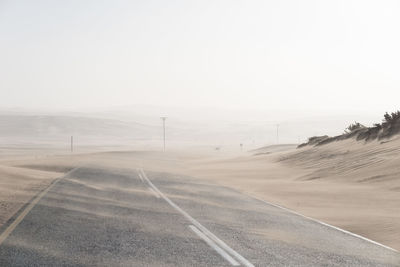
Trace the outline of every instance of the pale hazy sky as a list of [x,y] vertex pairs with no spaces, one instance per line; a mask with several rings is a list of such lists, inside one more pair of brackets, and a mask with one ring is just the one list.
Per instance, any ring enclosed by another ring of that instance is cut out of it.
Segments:
[[253,1],[219,0],[205,1],[83,1],[36,1],[0,0],[0,106],[7,107],[77,108],[145,104],[196,107],[214,106],[218,107],[271,109],[288,106],[296,110],[310,109],[365,110],[390,111],[400,108],[400,1],[325,1],[321,0],[311,1]]

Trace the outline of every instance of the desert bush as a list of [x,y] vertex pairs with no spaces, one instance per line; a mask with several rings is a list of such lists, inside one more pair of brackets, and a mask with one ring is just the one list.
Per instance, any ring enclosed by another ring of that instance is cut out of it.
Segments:
[[364,129],[367,127],[358,122],[354,122],[354,123],[349,125],[345,130],[345,134],[348,134],[359,130]]
[[382,123],[376,123],[371,127],[367,127],[357,122],[352,123],[347,127],[342,135],[332,137],[326,136],[318,136],[310,137],[307,143],[302,144],[298,147],[308,146],[307,145],[315,146],[324,145],[336,141],[354,138],[359,141],[363,140],[367,142],[378,139],[379,140],[389,138],[400,133],[400,110],[390,113],[386,112],[382,121]]
[[386,112],[382,123],[382,130],[380,134],[379,135],[378,139],[390,138],[392,136],[399,133],[400,131],[400,111],[395,111],[397,112],[393,112],[390,114]]
[[373,125],[375,127],[373,128],[382,129],[382,125],[378,123],[376,123]]
[[384,115],[384,118],[382,124],[384,127],[389,126],[396,122],[400,120],[400,111],[395,111],[397,112],[392,112],[390,115],[387,111]]
[[315,145],[328,138],[330,137],[326,135],[323,136],[317,136],[309,137],[307,142],[299,145],[298,148],[299,148],[309,145]]

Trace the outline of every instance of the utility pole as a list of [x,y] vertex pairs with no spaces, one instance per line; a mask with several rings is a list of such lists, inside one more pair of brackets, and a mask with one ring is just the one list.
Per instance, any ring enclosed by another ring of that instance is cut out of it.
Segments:
[[279,144],[279,126],[281,125],[277,124],[276,127],[277,127],[276,134],[277,144]]
[[165,153],[166,147],[166,129],[165,124],[167,117],[159,117],[162,119],[163,123],[163,150]]
[[73,152],[73,136],[71,136],[70,145],[72,146],[70,148],[72,154]]

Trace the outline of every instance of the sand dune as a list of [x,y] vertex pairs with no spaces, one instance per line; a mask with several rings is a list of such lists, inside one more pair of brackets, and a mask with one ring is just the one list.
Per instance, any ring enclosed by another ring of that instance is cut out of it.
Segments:
[[205,160],[202,164],[193,165],[192,173],[244,191],[269,201],[297,211],[301,213],[378,241],[395,248],[400,249],[400,196],[399,192],[400,180],[399,173],[400,159],[398,155],[400,148],[400,139],[393,139],[388,142],[382,143],[375,141],[366,144],[352,140],[340,141],[317,147],[310,147],[263,155],[250,156],[216,161]]
[[389,190],[396,191],[400,191],[400,158],[398,157],[400,150],[400,137],[395,138],[384,142],[374,141],[367,143],[361,142],[357,142],[351,139],[349,140],[340,141],[317,147],[306,147],[279,157],[278,160],[286,164],[305,167],[314,169],[315,170],[299,179],[306,180],[322,179],[325,180],[341,180],[342,182],[360,184],[370,185],[377,188],[382,187]]
[[0,128],[3,130],[0,132],[1,144],[28,144],[32,143],[47,144],[59,144],[64,142],[68,143],[70,135],[77,137],[77,141],[86,144],[120,144],[132,140],[152,139],[159,136],[159,129],[153,126],[129,121],[124,121],[113,119],[105,119],[89,117],[68,115],[11,114],[0,114]]
[[[33,192],[59,175],[59,171],[64,171],[76,164],[88,166],[93,165],[107,166],[124,171],[134,171],[139,167],[154,171],[163,171],[195,177],[209,182],[222,184],[294,210],[306,215],[375,240],[396,249],[400,249],[400,204],[399,183],[400,161],[397,155],[400,149],[400,139],[393,139],[383,143],[375,141],[366,144],[350,140],[340,141],[317,147],[291,148],[287,151],[287,146],[273,148],[276,152],[254,155],[254,153],[227,154],[193,151],[171,151],[167,153],[150,151],[120,151],[64,156],[3,161],[0,170],[3,174],[0,179],[2,191],[2,203],[14,203],[11,208],[2,209],[1,225],[22,203],[28,201]],[[13,198],[14,191],[19,193]]]
[[250,152],[255,154],[253,155],[262,155],[269,154],[273,153],[286,151],[291,150],[297,147],[299,145],[295,144],[284,144],[280,145],[271,145],[252,150]]

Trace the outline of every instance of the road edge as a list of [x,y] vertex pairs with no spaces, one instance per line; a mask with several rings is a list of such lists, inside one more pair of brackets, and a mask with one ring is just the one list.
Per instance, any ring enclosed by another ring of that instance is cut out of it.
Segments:
[[60,177],[53,180],[47,187],[40,191],[18,210],[5,224],[0,227],[0,247],[8,237],[25,217],[47,193],[50,189],[56,185],[60,180],[66,177],[78,169],[80,167],[75,167]]
[[266,204],[283,210],[301,217],[314,222],[341,232],[352,236],[363,240],[374,244],[379,246],[397,253],[400,253],[399,251],[393,248],[380,243],[376,241],[372,240],[368,238],[352,232],[346,230],[329,224],[319,220],[313,218],[302,214],[293,210],[282,206],[277,204],[272,203],[263,199],[253,195],[247,192],[244,192],[234,189],[236,191],[246,195],[251,198],[255,199]]

